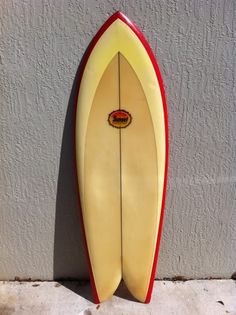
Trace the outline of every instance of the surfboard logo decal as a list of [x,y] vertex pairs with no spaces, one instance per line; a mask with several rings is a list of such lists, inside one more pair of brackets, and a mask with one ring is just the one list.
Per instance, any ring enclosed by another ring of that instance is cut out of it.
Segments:
[[130,125],[131,121],[132,121],[132,117],[130,113],[124,110],[117,110],[112,112],[111,112],[108,117],[108,121],[111,126],[117,128],[125,128]]

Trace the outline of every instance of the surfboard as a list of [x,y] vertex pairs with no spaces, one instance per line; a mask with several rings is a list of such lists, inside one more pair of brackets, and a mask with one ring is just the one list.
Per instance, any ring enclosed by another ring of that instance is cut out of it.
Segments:
[[154,281],[162,227],[167,177],[168,145],[167,113],[164,89],[160,72],[153,53],[150,47],[139,29],[122,12],[115,12],[102,26],[91,42],[82,60],[80,73],[76,114],[75,141],[77,173],[83,225],[90,272],[90,276],[95,302],[99,303],[111,297],[117,288],[122,278],[132,295],[140,301],[146,303],[150,301]]

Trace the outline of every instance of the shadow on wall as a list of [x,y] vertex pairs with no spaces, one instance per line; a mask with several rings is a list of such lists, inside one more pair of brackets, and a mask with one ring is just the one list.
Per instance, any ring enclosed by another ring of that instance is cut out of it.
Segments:
[[74,128],[75,124],[75,113],[77,98],[79,75],[80,68],[79,66],[74,80],[70,96],[65,120],[62,141],[57,189],[55,226],[54,247],[54,280],[73,279],[88,279],[88,274],[86,258],[85,254],[80,220],[77,182],[75,164]]

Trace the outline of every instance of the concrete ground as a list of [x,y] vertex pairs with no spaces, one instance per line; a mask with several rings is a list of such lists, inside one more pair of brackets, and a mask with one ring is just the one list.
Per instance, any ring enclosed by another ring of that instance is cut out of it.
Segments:
[[177,315],[193,315],[197,314],[211,315],[236,314],[236,282],[233,280],[195,280],[186,282],[158,281],[155,282],[152,300],[150,304],[144,304],[134,301],[127,291],[123,284],[120,287],[113,298],[106,302],[97,305],[91,302],[91,295],[89,283],[75,282],[4,282],[0,282],[0,315],[24,314],[43,315],[51,314],[62,315],[102,315],[140,315],[151,314],[166,315],[170,314]]

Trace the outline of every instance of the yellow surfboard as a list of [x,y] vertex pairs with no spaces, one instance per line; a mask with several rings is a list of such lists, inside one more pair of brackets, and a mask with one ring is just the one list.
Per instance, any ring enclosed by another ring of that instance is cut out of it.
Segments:
[[91,282],[93,287],[94,296],[97,303],[110,298],[117,288],[122,278],[135,298],[146,303],[150,301],[154,279],[162,226],[167,173],[167,157],[168,153],[167,134],[167,115],[163,84],[159,70],[153,54],[148,44],[139,30],[128,18],[118,11],[108,19],[93,39],[86,52],[81,65],[79,90],[76,117],[76,159],[83,224],[89,261]]

